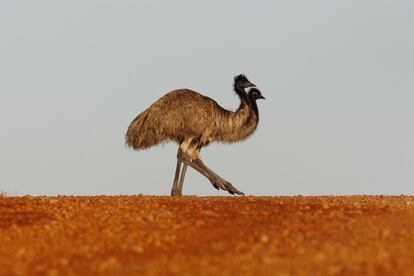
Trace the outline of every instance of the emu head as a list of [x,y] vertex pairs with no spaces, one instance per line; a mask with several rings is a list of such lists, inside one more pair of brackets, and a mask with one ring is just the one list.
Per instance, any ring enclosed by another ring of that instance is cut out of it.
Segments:
[[256,101],[254,100],[261,99],[265,99],[265,97],[263,97],[260,90],[255,87],[251,89],[250,90],[248,94],[250,99]]
[[240,89],[246,89],[246,88],[255,86],[254,84],[249,81],[245,75],[241,74],[236,76],[235,75],[234,82],[234,87]]

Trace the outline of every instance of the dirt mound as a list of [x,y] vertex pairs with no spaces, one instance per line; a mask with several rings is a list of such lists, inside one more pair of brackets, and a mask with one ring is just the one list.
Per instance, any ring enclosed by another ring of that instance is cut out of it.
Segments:
[[74,197],[3,197],[0,200],[0,275],[18,274],[65,275],[69,274],[86,275],[96,274],[115,275],[166,275],[170,274],[189,275],[205,274],[230,275],[240,274],[261,275],[332,275],[347,274],[370,275],[414,275],[414,197],[402,196],[300,197],[185,197],[122,196]]

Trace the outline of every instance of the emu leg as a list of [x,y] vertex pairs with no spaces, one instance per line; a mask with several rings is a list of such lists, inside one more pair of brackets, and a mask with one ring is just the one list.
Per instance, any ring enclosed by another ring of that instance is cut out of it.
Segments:
[[178,187],[178,191],[180,195],[182,195],[182,191],[184,179],[186,174],[187,166],[189,166],[185,163],[183,163],[183,165],[181,173]]
[[233,185],[216,174],[210,169],[205,165],[201,159],[197,159],[192,161],[193,163],[197,164],[197,166],[204,170],[215,178],[220,180],[224,185],[225,188],[222,190],[225,190],[232,194],[244,195],[245,194],[236,189]]
[[178,155],[177,157],[177,162],[176,171],[172,188],[171,192],[171,196],[178,196],[182,195],[181,190],[180,191],[178,184],[179,186],[179,179],[180,175],[181,167],[182,162],[180,157]]
[[227,191],[231,194],[245,195],[243,193],[239,191],[231,184],[220,177],[212,171],[207,167],[204,164],[200,159],[193,160],[184,154],[181,154],[182,160],[184,163],[190,166],[208,178],[215,188],[219,188]]

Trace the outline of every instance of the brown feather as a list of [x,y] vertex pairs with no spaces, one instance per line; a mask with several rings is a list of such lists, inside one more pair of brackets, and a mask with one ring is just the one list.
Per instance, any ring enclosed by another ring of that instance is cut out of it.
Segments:
[[135,149],[145,149],[158,144],[169,141],[174,141],[180,145],[187,144],[183,147],[190,147],[197,151],[212,142],[218,142],[231,143],[245,139],[256,130],[258,122],[258,114],[252,110],[251,104],[245,98],[241,97],[241,102],[239,108],[234,112],[224,109],[212,99],[189,89],[179,89],[168,93],[155,102],[132,121],[126,133],[126,144]]

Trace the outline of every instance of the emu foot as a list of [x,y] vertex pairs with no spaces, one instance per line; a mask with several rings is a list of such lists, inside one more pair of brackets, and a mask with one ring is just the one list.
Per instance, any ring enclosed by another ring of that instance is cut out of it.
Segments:
[[181,191],[173,189],[171,191],[171,196],[182,196],[182,195]]
[[215,189],[220,190],[224,190],[228,192],[233,195],[235,194],[240,195],[246,195],[242,192],[241,192],[235,188],[232,184],[228,182],[223,180],[224,181],[218,181],[210,180],[210,181]]

